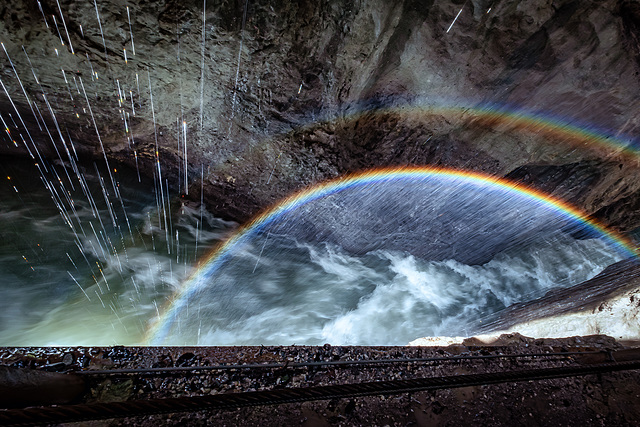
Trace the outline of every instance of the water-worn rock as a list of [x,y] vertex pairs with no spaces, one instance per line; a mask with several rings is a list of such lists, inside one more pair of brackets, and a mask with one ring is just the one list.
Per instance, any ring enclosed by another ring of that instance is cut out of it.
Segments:
[[[637,156],[616,150],[610,144],[617,135],[625,144],[638,131],[640,6],[633,0],[582,2],[569,0],[522,2],[476,0],[445,2],[354,0],[266,2],[144,0],[79,2],[67,0],[14,1],[0,5],[0,39],[3,43],[0,112],[12,135],[2,133],[2,154],[25,153],[24,144],[64,160],[74,151],[81,155],[120,159],[150,175],[158,173],[157,161],[174,194],[180,191],[199,198],[200,177],[204,175],[206,199],[217,214],[243,221],[296,189],[349,172],[388,165],[425,164],[477,170],[519,180],[555,194],[626,230],[640,225],[640,185]],[[549,115],[609,130],[609,141],[550,121]],[[508,114],[516,107],[545,113],[532,121],[524,113]],[[486,105],[503,105],[502,111],[487,112]],[[37,124],[46,121],[51,137]],[[11,102],[22,115],[23,126]]]
[[549,291],[545,296],[534,300],[512,305],[498,314],[488,317],[478,327],[478,331],[498,334],[502,331],[516,330],[528,335],[553,337],[575,335],[606,334],[621,340],[637,341],[639,334],[638,316],[640,312],[640,305],[637,300],[640,293],[639,267],[637,260],[626,260],[610,266],[593,278],[571,287]]

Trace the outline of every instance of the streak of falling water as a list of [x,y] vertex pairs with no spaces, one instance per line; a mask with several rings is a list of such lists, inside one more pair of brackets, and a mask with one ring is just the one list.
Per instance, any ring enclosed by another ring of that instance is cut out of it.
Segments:
[[98,1],[94,0],[94,4],[96,13],[97,20],[98,22],[104,50],[105,54],[105,61],[108,62],[108,54],[105,41],[100,17],[97,2]]
[[46,20],[46,18],[44,12],[42,8],[41,2],[38,0],[37,1],[39,10],[41,11],[43,18],[44,21],[47,28],[49,28],[49,26]]
[[188,187],[188,174],[187,139],[187,125],[186,121],[183,121],[183,136],[184,160],[184,191],[187,196],[189,194]]
[[[162,209],[164,220],[164,226],[167,243],[170,239],[169,229],[167,225],[167,211],[165,207],[165,203],[161,169],[160,164],[159,150],[158,139],[158,134],[156,122],[151,80],[149,70],[147,70],[148,77],[149,91],[150,103],[152,114],[152,118],[154,127],[155,149],[155,160],[158,179],[159,190],[160,194],[160,198],[162,201]],[[167,250],[170,255],[170,247],[171,246],[167,245]]]
[[247,10],[248,4],[248,0],[245,0],[244,4],[242,22],[240,37],[240,43],[238,53],[237,63],[235,77],[232,101],[231,114],[229,128],[227,137],[230,137],[233,119],[235,115],[236,107],[236,103],[237,93],[242,51],[244,38],[244,32],[246,21]]
[[61,19],[66,33],[67,38],[72,54],[76,55],[73,47],[71,41],[64,17],[60,5],[59,0],[56,0]]
[[[62,46],[66,45],[65,44],[62,38],[62,36],[59,30],[59,29],[55,15],[51,15],[57,32]],[[56,51],[57,53],[57,50]]]
[[198,249],[198,245],[200,238],[202,226],[203,218],[204,202],[203,197],[204,199],[204,163],[201,166],[201,188],[200,209],[200,213],[199,220],[196,224],[195,248],[195,253],[194,257],[197,258]]
[[85,53],[86,58],[89,64],[91,71],[91,78],[92,80],[97,79],[97,73],[94,71],[93,66],[89,57],[88,53]]
[[[182,134],[180,123],[180,118],[176,116],[176,125],[177,147],[177,152],[180,153],[183,151],[181,147],[181,132]],[[182,169],[182,162],[178,162],[178,174],[177,172],[178,178],[178,185],[177,185],[179,189],[182,188],[181,180],[182,176],[181,167]]]
[[206,34],[206,0],[203,0],[202,30],[202,36],[201,59],[201,65],[200,88],[200,129],[201,135],[203,130],[204,94],[204,84],[205,62],[205,56]]
[[[181,184],[182,175],[181,171],[184,162],[185,166],[185,174],[186,172],[186,125],[184,116],[183,89],[183,83],[182,78],[178,78],[179,86],[179,90],[180,96],[179,100],[180,110],[180,119],[177,118],[178,153],[184,153],[183,158],[183,162],[178,162],[178,189],[182,189]],[[176,29],[177,45],[177,68],[180,76],[182,75],[181,60],[181,54],[180,33],[177,27]],[[183,150],[181,150],[180,139],[182,133],[183,135],[182,140]],[[180,122],[184,123],[181,127]],[[186,179],[185,181],[185,187],[186,185]]]
[[131,21],[129,8],[128,6],[126,7],[127,13],[127,17],[129,25],[130,35],[132,50],[133,55],[135,56],[135,48],[132,30],[132,26]]
[[172,219],[170,214],[171,210],[170,205],[171,197],[170,199],[169,188],[168,179],[165,180],[167,195],[167,205],[164,212],[169,212],[168,219],[169,217],[169,227],[167,230],[168,254],[171,255],[171,250],[173,246],[173,226]]

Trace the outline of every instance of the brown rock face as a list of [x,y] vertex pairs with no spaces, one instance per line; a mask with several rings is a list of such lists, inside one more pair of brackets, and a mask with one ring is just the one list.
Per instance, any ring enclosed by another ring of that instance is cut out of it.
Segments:
[[634,1],[461,1],[443,2],[347,0],[289,2],[148,0],[77,2],[69,0],[15,1],[0,5],[1,74],[0,113],[9,131],[2,134],[1,153],[27,155],[26,147],[65,161],[71,143],[79,156],[117,158],[151,176],[160,169],[174,192],[200,186],[201,172],[205,179],[205,195],[215,213],[243,221],[290,192],[311,184],[361,169],[402,165],[432,165],[479,171],[520,181],[561,197],[620,229],[629,230],[640,225],[640,168],[636,149],[629,149],[638,130],[640,5]]

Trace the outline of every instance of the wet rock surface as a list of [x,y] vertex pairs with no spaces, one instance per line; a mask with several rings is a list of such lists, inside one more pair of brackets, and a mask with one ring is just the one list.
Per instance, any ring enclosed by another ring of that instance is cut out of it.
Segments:
[[[103,402],[227,393],[399,379],[455,375],[560,366],[574,366],[595,361],[588,358],[606,358],[602,355],[516,359],[456,360],[383,365],[290,367],[286,363],[432,357],[586,351],[615,351],[625,348],[607,336],[578,337],[559,339],[534,339],[511,333],[488,344],[472,339],[446,347],[247,347],[164,347],[60,348],[30,348],[2,349],[0,356],[3,364],[40,369],[55,369],[67,372],[148,367],[201,366],[228,364],[283,363],[279,369],[235,369],[202,373],[188,373],[152,376],[89,377],[89,384],[83,402]],[[640,393],[637,370],[580,377],[479,386],[387,396],[329,400],[221,411],[202,411],[94,422],[90,425],[276,425],[457,425],[529,425],[533,423],[571,425],[636,425],[640,419],[637,403]]]
[[[619,307],[614,312],[609,308],[607,315],[617,315],[623,318],[616,318],[617,326],[622,329],[630,328],[633,332],[625,338],[636,337],[637,324],[634,320],[637,315],[640,274],[640,266],[636,259],[629,259],[612,265],[593,278],[572,287],[552,290],[542,297],[534,300],[512,305],[498,314],[485,319],[479,327],[479,332],[487,332],[515,328],[520,330],[516,325],[530,321],[570,314],[585,313],[601,313],[617,299],[623,296],[627,303],[625,307]],[[601,324],[602,329],[610,329],[611,325]],[[608,330],[607,334],[612,334],[613,330]],[[598,323],[594,316],[591,320]],[[561,329],[565,334],[568,329]],[[629,317],[630,321],[622,320]],[[618,340],[624,337],[618,335]]]
[[[637,106],[640,93],[636,2],[628,1],[581,2],[566,0],[522,3],[485,1],[440,3],[332,0],[328,2],[206,2],[186,1],[79,2],[43,0],[35,3],[20,0],[0,6],[0,37],[3,42],[2,80],[7,92],[0,94],[0,110],[12,133],[2,136],[1,153],[27,155],[19,134],[32,146],[26,127],[42,151],[55,158],[72,140],[80,156],[117,158],[151,175],[157,172],[157,161],[174,193],[198,186],[203,175],[206,200],[217,214],[243,222],[286,195],[308,185],[367,168],[400,165],[432,165],[467,169],[508,177],[551,193],[626,231],[639,226],[640,187],[637,156],[614,147],[631,143],[638,129]],[[604,137],[591,137],[578,130],[582,126],[592,130],[606,129]],[[579,128],[552,123],[562,116]],[[486,106],[504,106],[503,112],[486,113]],[[528,112],[543,112],[538,119],[528,120]],[[21,113],[24,125],[17,117],[11,101]],[[197,200],[200,193],[193,188],[189,195]],[[49,124],[50,138],[42,124]]]

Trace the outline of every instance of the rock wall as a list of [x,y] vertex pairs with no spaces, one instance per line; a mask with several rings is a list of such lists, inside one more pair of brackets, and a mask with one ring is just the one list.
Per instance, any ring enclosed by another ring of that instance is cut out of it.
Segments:
[[495,316],[490,316],[478,325],[478,331],[495,335],[514,330],[535,336],[560,337],[579,335],[605,334],[620,340],[637,341],[639,335],[637,318],[640,313],[640,281],[638,277],[640,266],[635,260],[625,260],[610,266],[591,279],[569,288],[552,290],[542,297],[534,300],[512,305]]
[[640,5],[637,1],[594,1],[542,0],[523,2],[477,0],[444,2],[363,0],[295,1],[146,0],[78,2],[70,0],[17,0],[0,5],[1,72],[0,113],[9,129],[0,138],[0,153],[27,155],[25,145],[66,162],[65,148],[72,147],[79,156],[116,158],[152,176],[159,170],[174,191],[199,199],[200,179],[203,175],[205,196],[216,214],[243,221],[293,191],[313,183],[365,168],[411,164],[464,168],[512,178],[560,196],[625,231],[640,226],[640,168],[634,139],[639,127]]

